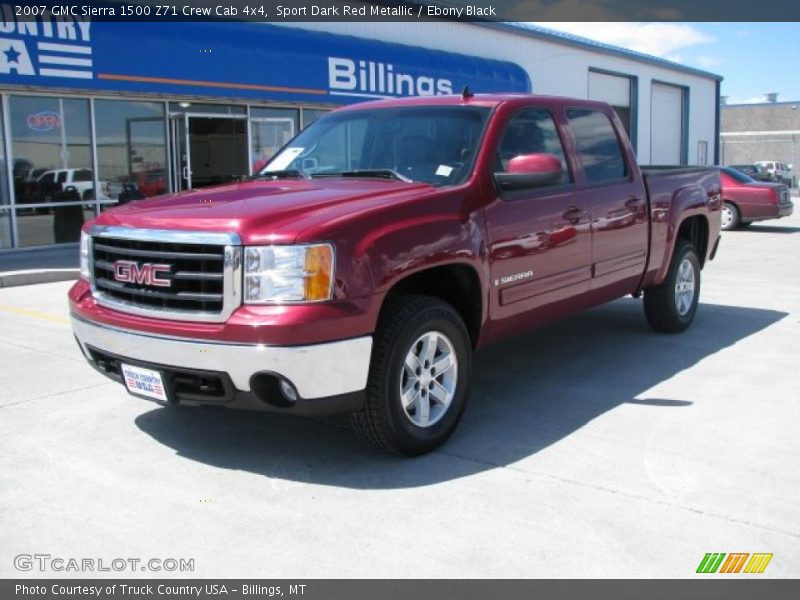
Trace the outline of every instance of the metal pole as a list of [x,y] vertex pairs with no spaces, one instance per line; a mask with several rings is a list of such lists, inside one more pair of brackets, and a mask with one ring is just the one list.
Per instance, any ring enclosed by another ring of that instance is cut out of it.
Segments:
[[66,137],[65,124],[64,111],[63,98],[59,98],[60,125],[61,139],[61,151],[62,169],[68,169],[68,155]]
[[18,224],[16,206],[16,192],[14,188],[13,167],[12,138],[10,114],[10,97],[6,94],[2,94],[2,113],[6,163],[6,172],[4,175],[7,177],[10,206],[9,214],[11,223],[11,248],[19,247],[19,239]]

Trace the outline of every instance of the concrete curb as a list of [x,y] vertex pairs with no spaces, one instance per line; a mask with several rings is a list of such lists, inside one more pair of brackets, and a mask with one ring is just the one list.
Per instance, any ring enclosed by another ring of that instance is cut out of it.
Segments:
[[27,270],[0,272],[0,288],[64,281],[77,280],[79,276],[79,269],[32,269]]

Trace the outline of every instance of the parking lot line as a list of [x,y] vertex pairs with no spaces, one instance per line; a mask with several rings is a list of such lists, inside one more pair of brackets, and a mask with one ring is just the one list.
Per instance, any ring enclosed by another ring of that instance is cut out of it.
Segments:
[[62,324],[67,326],[71,323],[68,318],[61,315],[10,305],[0,304],[0,311],[19,316]]

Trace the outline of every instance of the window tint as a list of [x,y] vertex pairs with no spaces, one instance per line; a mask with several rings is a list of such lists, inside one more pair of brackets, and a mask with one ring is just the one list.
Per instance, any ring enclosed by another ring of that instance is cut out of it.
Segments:
[[351,110],[330,114],[314,122],[297,136],[264,167],[263,173],[286,170],[299,169],[312,177],[336,177],[353,170],[379,171],[390,170],[413,181],[420,181],[436,185],[455,185],[463,182],[471,172],[476,152],[490,111],[487,107],[467,106],[432,106]]
[[562,175],[560,180],[552,185],[562,185],[571,181],[562,145],[554,122],[550,113],[543,109],[527,109],[515,115],[507,125],[498,148],[495,168],[504,172],[508,169],[508,164],[511,159],[517,156],[526,154],[543,153],[550,154],[558,158],[562,166]]
[[64,183],[67,181],[67,177],[68,173],[67,171],[60,171],[58,172],[57,181],[59,183]]
[[75,171],[73,177],[73,181],[78,182],[83,182],[92,181],[92,171],[87,169],[79,169]]
[[588,183],[593,184],[625,178],[627,173],[623,152],[611,122],[606,115],[599,111],[587,109],[569,109],[567,113],[573,132],[578,150]]

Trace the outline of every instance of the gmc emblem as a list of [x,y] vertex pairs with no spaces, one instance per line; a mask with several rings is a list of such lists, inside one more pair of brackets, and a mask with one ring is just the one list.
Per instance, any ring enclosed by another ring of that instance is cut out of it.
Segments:
[[165,274],[170,272],[170,265],[164,264],[145,263],[140,266],[137,262],[126,260],[119,260],[114,263],[114,279],[120,282],[127,283],[144,284],[150,286],[167,287],[171,287],[171,281],[165,278],[159,277],[159,274]]

